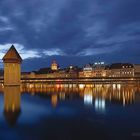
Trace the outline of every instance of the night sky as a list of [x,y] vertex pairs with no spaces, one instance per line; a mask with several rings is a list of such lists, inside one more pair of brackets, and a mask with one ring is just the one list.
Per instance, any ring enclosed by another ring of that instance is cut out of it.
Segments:
[[[104,61],[107,63],[118,62],[123,62],[140,63],[140,0],[0,0],[0,60],[4,54],[11,45],[14,44],[24,60],[22,67],[22,71],[36,70],[42,67],[49,67],[53,59],[57,61],[61,67],[69,66],[70,64],[83,66],[82,65],[89,62]],[[2,61],[0,61],[0,67],[2,67]]]

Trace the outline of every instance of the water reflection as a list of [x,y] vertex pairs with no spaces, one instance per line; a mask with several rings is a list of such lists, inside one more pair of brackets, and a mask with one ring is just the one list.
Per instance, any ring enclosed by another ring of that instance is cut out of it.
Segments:
[[51,102],[53,107],[56,107],[57,105],[58,99],[57,94],[53,94],[51,97]]
[[92,105],[93,99],[93,95],[92,88],[90,86],[86,86],[84,89],[84,104],[87,105]]
[[6,120],[10,126],[11,126],[15,125],[19,116],[21,111],[20,102],[20,86],[5,86],[4,89],[4,115]]
[[27,92],[32,94],[33,95],[38,95],[50,96],[51,100],[53,106],[56,107],[59,101],[64,100],[76,98],[82,98],[85,105],[90,106],[96,105],[95,106],[95,108],[98,110],[105,110],[106,100],[115,104],[119,104],[124,105],[122,106],[128,105],[133,103],[135,99],[135,93],[139,86],[130,85],[112,84],[86,84],[88,85],[82,84],[53,84],[55,85],[49,84],[28,84],[30,83],[22,85],[22,92]]
[[13,86],[7,87],[9,86],[4,87],[2,86],[0,87],[0,91],[4,91],[4,112],[20,112],[20,89],[22,93],[28,93],[32,95],[33,96],[37,95],[43,98],[49,98],[51,102],[53,107],[56,107],[60,101],[65,100],[71,100],[75,98],[79,99],[83,99],[83,103],[87,106],[95,106],[95,107],[98,111],[99,109],[104,110],[107,101],[111,102],[115,104],[120,104],[124,106],[127,105],[134,103],[135,99],[135,95],[136,91],[140,91],[140,90],[139,86],[130,85],[112,84],[86,84],[88,85],[82,84],[34,84],[30,84],[28,83],[21,86],[22,87],[17,86]]
[[84,106],[91,107],[96,111],[99,112],[105,112],[107,107],[108,102],[109,103],[124,106],[130,105],[134,103],[134,101],[139,100],[140,100],[136,93],[140,93],[140,86],[131,85],[111,84],[59,84],[31,84],[27,83],[20,86],[5,86],[5,88],[2,84],[0,87],[0,92],[1,90],[4,94],[4,116],[9,125],[11,126],[15,125],[18,119],[21,112],[21,101],[20,103],[21,98],[21,94],[27,93],[31,95],[32,96],[38,96],[42,98],[46,99],[50,101],[53,108],[56,108],[59,104],[59,102],[65,101],[69,101],[78,100],[82,101]]
[[95,99],[95,107],[96,111],[99,111],[104,112],[105,110],[105,99]]

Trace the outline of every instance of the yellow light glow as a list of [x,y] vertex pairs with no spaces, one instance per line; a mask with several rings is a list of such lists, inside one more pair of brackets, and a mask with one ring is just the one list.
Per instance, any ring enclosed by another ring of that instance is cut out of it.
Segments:
[[82,89],[86,86],[83,84],[79,84],[79,88]]

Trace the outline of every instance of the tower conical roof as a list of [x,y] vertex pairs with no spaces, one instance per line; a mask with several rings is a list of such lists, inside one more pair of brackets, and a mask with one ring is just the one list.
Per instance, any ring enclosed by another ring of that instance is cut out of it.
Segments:
[[13,44],[11,47],[7,52],[3,58],[3,61],[5,62],[14,63],[12,62],[21,63],[22,62],[22,58],[21,57],[15,48]]

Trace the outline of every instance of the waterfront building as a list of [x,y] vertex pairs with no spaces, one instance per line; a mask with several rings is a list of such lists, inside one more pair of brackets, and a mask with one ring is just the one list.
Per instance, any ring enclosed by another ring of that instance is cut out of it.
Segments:
[[85,65],[85,66],[82,71],[79,72],[79,77],[103,77],[107,76],[106,71],[106,67],[104,62],[97,62],[93,64],[89,64]]
[[106,77],[107,76],[106,71],[106,67],[104,62],[95,62],[93,65],[93,73],[94,77]]
[[37,71],[33,71],[36,73],[41,74],[46,74],[54,72],[51,68],[52,67],[44,67],[46,68],[41,68]]
[[69,67],[61,69],[55,70],[50,69],[52,68],[42,68],[37,71],[35,71],[28,73],[24,73],[22,74],[22,78],[93,78],[110,77],[132,77],[137,76],[138,78],[138,73],[140,77],[140,65],[134,66],[133,64],[127,63],[116,63],[109,65],[105,65],[105,63],[103,62],[97,62],[93,64],[88,64],[83,67],[84,68],[78,68],[80,67],[70,65]]
[[134,64],[134,71],[135,77],[140,77],[140,64]]
[[76,66],[74,66],[70,65],[66,70],[65,72],[67,73],[67,77],[70,78],[78,78],[78,76],[79,68]]
[[20,85],[21,71],[21,65],[22,59],[21,57],[13,45],[12,45],[10,49],[8,51],[3,58],[4,66],[4,85]]
[[79,68],[74,66],[72,68],[70,65],[70,67],[62,69],[55,70],[55,71],[48,68],[42,68],[38,71],[35,71],[28,73],[29,72],[25,73],[27,72],[22,73],[22,78],[33,78],[31,79],[36,78],[78,78],[78,72]]
[[134,77],[134,68],[133,64],[127,63],[113,63],[115,64],[111,64],[110,67],[111,72],[109,76],[110,77]]
[[21,78],[30,78],[30,76],[31,72],[21,72]]
[[93,77],[93,69],[91,64],[86,64],[83,68],[83,70],[79,72],[79,77],[82,77],[80,78],[85,77]]

